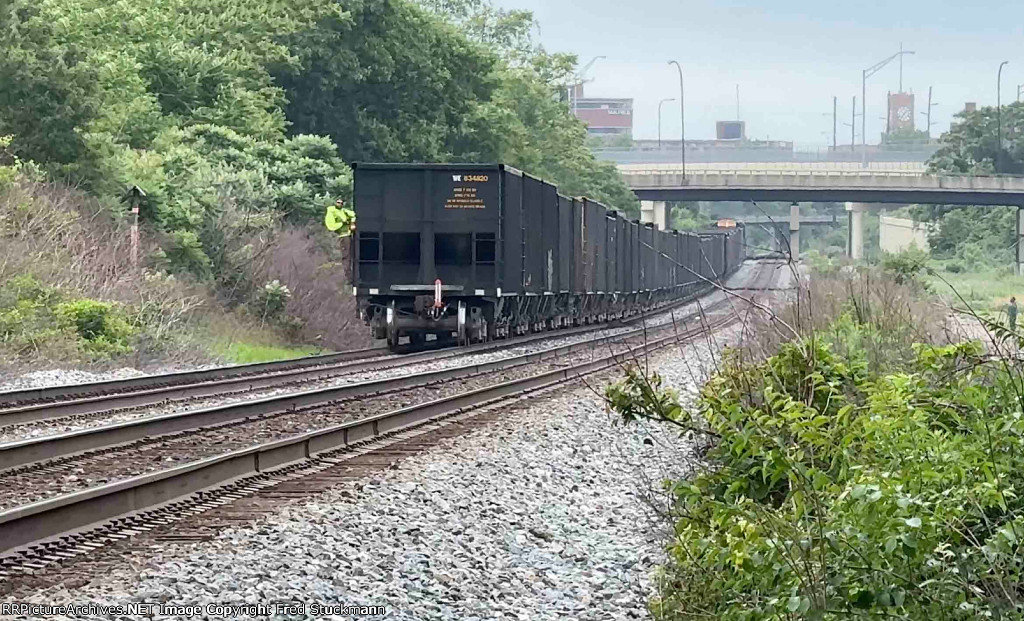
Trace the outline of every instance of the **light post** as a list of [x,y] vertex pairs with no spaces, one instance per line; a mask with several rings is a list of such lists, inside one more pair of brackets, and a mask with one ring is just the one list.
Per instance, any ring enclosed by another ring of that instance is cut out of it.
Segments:
[[1001,73],[1004,66],[1008,64],[1008,61],[1003,61],[999,66],[997,77],[997,141],[996,158],[996,173],[1000,173],[1001,169],[1000,165],[1002,145],[1001,122]]
[[662,146],[662,142],[661,138],[662,134],[661,130],[662,108],[662,104],[669,102],[675,101],[675,98],[668,98],[660,100],[658,108],[658,148],[660,153]]
[[[868,77],[872,76],[893,60],[899,57],[902,63],[902,55],[914,55],[915,51],[904,51],[902,50],[862,71],[862,110],[861,114],[862,124],[861,132],[862,142],[862,150],[866,163],[866,81]],[[901,65],[901,92],[902,90],[902,64]]]
[[681,121],[681,152],[682,174],[684,181],[686,178],[685,139],[685,113],[684,82],[681,67],[677,61],[673,60],[667,64],[675,65],[678,71],[680,84],[680,99]]

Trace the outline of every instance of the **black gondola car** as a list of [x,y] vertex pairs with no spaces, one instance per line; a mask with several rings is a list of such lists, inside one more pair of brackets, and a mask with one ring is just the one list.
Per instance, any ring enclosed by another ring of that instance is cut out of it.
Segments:
[[439,340],[480,341],[509,335],[624,317],[693,293],[704,283],[696,274],[709,278],[722,277],[742,261],[742,245],[732,244],[733,232],[702,235],[657,231],[652,225],[629,221],[595,201],[561,196],[554,185],[501,164],[356,164],[354,190],[358,229],[353,242],[353,281],[361,315],[377,338],[385,338],[393,348],[403,335],[418,344],[432,334]]

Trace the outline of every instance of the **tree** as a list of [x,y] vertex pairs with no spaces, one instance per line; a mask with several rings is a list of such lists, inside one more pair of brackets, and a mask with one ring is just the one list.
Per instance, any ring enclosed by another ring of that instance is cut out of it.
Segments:
[[343,15],[325,19],[291,38],[304,70],[278,74],[278,82],[286,89],[290,102],[286,108],[294,132],[327,134],[335,141],[345,161],[449,161],[474,140],[468,127],[472,127],[478,103],[489,100],[496,85],[492,74],[497,58],[482,45],[469,40],[453,28],[405,0],[342,0]]
[[[958,257],[973,268],[1011,260],[1015,242],[1015,207],[999,207],[938,205],[919,205],[912,210],[915,219],[934,222],[938,225],[929,240],[932,254],[938,257]],[[995,107],[986,107],[975,111],[959,113],[949,131],[941,136],[939,149],[928,162],[928,172],[985,175],[997,172],[997,118]],[[999,156],[998,173],[1024,174],[1024,104],[1016,102],[1002,107],[1001,115],[1003,143]]]
[[485,0],[422,0],[423,4],[462,28],[478,42],[490,45],[501,56],[493,71],[496,87],[491,98],[479,103],[467,122],[469,129],[455,151],[466,159],[505,162],[555,183],[563,193],[570,195],[586,195],[635,218],[639,213],[639,203],[612,163],[597,161],[588,147],[585,125],[574,117],[560,96],[574,79],[577,62],[575,55],[548,53],[533,43],[530,33],[534,22],[530,12],[497,10]]
[[91,121],[100,109],[96,86],[96,71],[84,61],[88,51],[74,43],[63,43],[55,39],[53,25],[38,4],[19,0],[1,0],[0,5],[0,135],[14,135],[10,149],[12,154],[27,159],[59,165],[70,165],[84,158],[87,150],[85,141],[76,129]]

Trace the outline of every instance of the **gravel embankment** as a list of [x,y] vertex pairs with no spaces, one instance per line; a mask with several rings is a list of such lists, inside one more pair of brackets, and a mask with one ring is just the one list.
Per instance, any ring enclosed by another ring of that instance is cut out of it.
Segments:
[[52,369],[27,373],[13,377],[6,377],[0,376],[0,392],[6,392],[64,385],[82,384],[131,378],[147,375],[147,374],[132,368],[125,367],[111,371],[99,373],[70,369]]
[[[70,432],[154,416],[183,412],[203,407],[210,407],[282,395],[304,390],[311,390],[345,385],[357,382],[381,380],[411,374],[495,361],[573,343],[577,343],[600,336],[613,335],[636,329],[636,325],[571,336],[557,336],[528,344],[492,352],[455,356],[436,361],[386,369],[345,374],[320,380],[228,395],[166,403],[105,413],[41,421],[0,427],[0,444]],[[142,374],[131,369],[121,369],[118,376],[98,375],[74,371],[48,371],[30,375],[39,376],[32,383],[9,388],[0,387],[0,391],[67,383],[82,383]],[[680,329],[696,326],[696,319],[683,319],[726,298],[723,292],[715,292],[673,311],[656,314],[643,323],[649,327],[663,326],[674,321],[681,322]],[[754,285],[759,272],[756,263],[744,264],[729,280],[727,286],[740,288]],[[776,280],[783,279],[784,266],[774,270]],[[743,303],[739,300],[733,300],[738,307]],[[767,277],[762,273],[761,282]]]
[[[284,599],[323,604],[386,606],[388,619],[646,619],[652,569],[661,559],[666,523],[650,507],[664,501],[659,481],[688,473],[689,449],[674,430],[658,426],[618,427],[595,394],[583,386],[508,407],[508,421],[487,426],[401,461],[396,468],[374,478],[351,483],[281,511],[253,525],[223,531],[213,540],[199,544],[172,544],[161,550],[141,550],[124,559],[123,567],[83,587],[13,594],[6,600],[60,603],[159,601],[178,605],[265,604]],[[651,364],[688,399],[714,363],[712,351],[739,332],[735,327],[726,335],[654,356]]]

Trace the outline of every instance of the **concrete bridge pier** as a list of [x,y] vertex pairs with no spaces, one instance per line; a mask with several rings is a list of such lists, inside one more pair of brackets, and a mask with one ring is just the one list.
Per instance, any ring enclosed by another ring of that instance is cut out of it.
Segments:
[[851,259],[858,260],[863,259],[864,253],[864,213],[869,210],[869,205],[865,203],[846,202],[846,210],[849,214],[848,255]]
[[641,201],[641,222],[646,223],[654,223],[657,229],[665,231],[668,227],[667,201]]
[[790,250],[793,261],[799,260],[800,253],[799,250],[800,226],[800,210],[799,203],[793,202],[791,205],[789,226],[790,236]]

